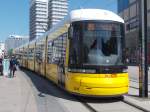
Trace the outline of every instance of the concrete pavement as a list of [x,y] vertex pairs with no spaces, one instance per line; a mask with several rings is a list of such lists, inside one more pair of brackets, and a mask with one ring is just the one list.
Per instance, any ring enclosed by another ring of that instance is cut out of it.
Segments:
[[16,75],[16,77],[12,78],[7,78],[3,76],[0,76],[0,112],[37,112],[37,108],[36,101],[31,88],[30,86],[22,75],[21,76],[17,70]]
[[149,97],[147,98],[139,98],[139,90],[135,88],[137,88],[138,87],[134,88],[130,88],[129,91],[128,95],[125,95],[124,97],[124,101],[131,105],[132,105],[146,112],[150,112],[150,94],[149,92]]
[[[150,85],[148,86],[149,92],[149,97],[147,98],[140,98],[139,95],[139,82],[138,84],[139,80],[138,81],[139,77],[138,79],[139,75],[139,71],[138,67],[134,66],[130,66],[128,70],[129,72],[130,82],[130,86],[128,95],[124,96],[124,101],[139,108],[140,109],[146,112],[150,112]],[[150,74],[150,70],[148,73]],[[150,77],[149,80],[150,82]]]

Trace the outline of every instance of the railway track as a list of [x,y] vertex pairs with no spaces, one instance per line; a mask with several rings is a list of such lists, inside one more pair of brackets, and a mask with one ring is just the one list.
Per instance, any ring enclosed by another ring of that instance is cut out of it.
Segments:
[[[99,98],[101,99],[93,98],[92,99],[86,98],[85,99],[82,97],[76,97],[76,99],[80,102],[91,112],[122,112],[120,111],[126,112],[124,111],[129,112],[145,112],[145,110],[141,108],[137,107],[134,105],[130,104],[130,103],[123,100],[123,97],[113,98]],[[147,110],[146,112],[148,112]]]

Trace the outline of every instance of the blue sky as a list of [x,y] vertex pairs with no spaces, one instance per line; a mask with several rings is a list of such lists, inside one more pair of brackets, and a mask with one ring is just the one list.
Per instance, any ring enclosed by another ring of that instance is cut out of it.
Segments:
[[[8,36],[12,34],[21,35],[28,35],[29,33],[29,0],[2,0],[0,4],[0,37],[0,41],[4,41]],[[68,0],[69,2],[69,10],[80,8],[98,8],[107,9],[116,12],[116,0]]]

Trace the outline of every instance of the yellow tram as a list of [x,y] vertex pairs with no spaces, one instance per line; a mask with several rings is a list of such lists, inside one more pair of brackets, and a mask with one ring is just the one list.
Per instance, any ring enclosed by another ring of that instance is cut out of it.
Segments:
[[20,56],[21,67],[22,66],[38,73],[52,81],[69,92],[75,94],[87,96],[119,96],[128,93],[129,80],[128,78],[127,67],[123,64],[124,60],[123,56],[124,40],[124,22],[122,18],[112,12],[104,10],[98,9],[80,9],[78,10],[74,10],[69,14],[67,18],[55,26],[39,38],[21,47],[17,48],[17,52]]

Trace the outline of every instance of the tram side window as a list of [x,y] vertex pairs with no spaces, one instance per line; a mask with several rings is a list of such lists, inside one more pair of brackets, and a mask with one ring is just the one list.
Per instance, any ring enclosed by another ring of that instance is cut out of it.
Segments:
[[28,54],[28,58],[29,60],[33,60],[34,52],[34,48],[29,48]]
[[21,50],[19,50],[18,55],[19,55],[18,59],[20,60],[22,56]]
[[48,47],[47,56],[48,54],[47,59],[49,64],[52,63],[52,56],[53,52],[52,49],[53,45],[53,41],[48,41]]
[[24,59],[27,59],[28,55],[28,52],[26,48],[24,51]]
[[65,61],[66,50],[67,40],[67,33],[64,33],[61,38],[62,38],[61,41],[62,42],[61,45],[62,45],[61,50],[61,62],[64,63]]
[[69,57],[69,65],[72,66],[76,66],[80,65],[82,60],[81,57],[81,46],[80,42],[81,44],[82,32],[82,26],[80,22],[78,23],[74,23],[73,26],[73,36],[70,40],[70,49],[69,54],[70,52]]
[[59,60],[60,64],[63,64],[65,61],[66,47],[66,45],[67,33],[62,34],[64,35],[59,36],[58,40],[59,38],[59,45],[60,59]]
[[58,37],[54,42],[53,50],[53,54],[52,61],[53,63],[58,64],[60,60],[61,56],[61,51],[60,53],[61,46],[59,46],[60,41]]
[[61,35],[56,39],[52,41],[49,41],[48,44],[48,63],[60,64],[61,63],[62,64],[64,62],[65,58],[66,46],[65,48],[66,44],[66,40],[67,34],[66,32],[65,34]]
[[35,55],[36,61],[40,63],[41,61],[41,49],[39,44],[37,44],[35,52]]
[[44,49],[45,46],[43,41],[40,47],[41,48],[40,51],[41,52],[40,55],[41,53],[40,58],[43,63],[45,59],[45,47]]
[[23,55],[23,50],[22,48],[19,52],[22,57]]

